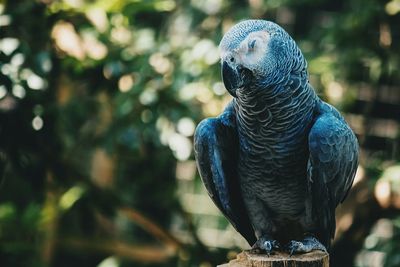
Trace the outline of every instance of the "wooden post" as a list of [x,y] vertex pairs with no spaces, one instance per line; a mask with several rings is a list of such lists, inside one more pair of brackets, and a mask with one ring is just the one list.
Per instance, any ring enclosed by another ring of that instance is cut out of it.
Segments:
[[254,254],[248,251],[244,251],[237,255],[237,258],[227,263],[216,266],[219,267],[329,267],[329,254],[321,251],[313,251],[309,253],[303,254],[297,254],[290,257],[289,254],[282,252],[276,252],[272,255],[268,256],[264,254]]

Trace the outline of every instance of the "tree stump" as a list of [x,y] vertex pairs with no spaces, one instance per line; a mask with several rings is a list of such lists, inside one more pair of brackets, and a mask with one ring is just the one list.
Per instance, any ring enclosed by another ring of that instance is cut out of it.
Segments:
[[277,252],[272,255],[268,256],[264,254],[254,254],[248,251],[244,251],[238,254],[236,259],[232,260],[228,263],[223,264],[216,267],[329,267],[329,254],[321,251],[313,251],[309,253],[303,254],[297,254],[290,257],[289,254],[282,252]]

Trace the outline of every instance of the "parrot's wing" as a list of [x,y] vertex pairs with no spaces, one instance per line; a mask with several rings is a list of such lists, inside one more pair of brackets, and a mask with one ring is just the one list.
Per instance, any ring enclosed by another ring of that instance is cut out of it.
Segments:
[[239,144],[235,125],[234,110],[231,103],[220,117],[205,119],[197,127],[194,140],[195,146],[195,154],[198,168],[203,182],[210,196],[216,205],[229,220],[238,232],[247,240],[250,245],[253,245],[256,240],[242,197],[238,178],[237,167]]
[[358,142],[353,132],[335,109],[329,105],[325,104],[324,111],[319,115],[310,131],[309,138],[309,148],[310,156],[308,164],[308,170],[312,195],[312,209],[314,218],[318,223],[318,233],[320,239],[328,248],[331,240],[334,236],[336,226],[335,219],[335,209],[338,204],[343,201],[352,185],[358,165]]

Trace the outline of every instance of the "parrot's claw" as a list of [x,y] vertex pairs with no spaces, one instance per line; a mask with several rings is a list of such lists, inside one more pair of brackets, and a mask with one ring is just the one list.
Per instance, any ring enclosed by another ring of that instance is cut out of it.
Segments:
[[314,250],[320,250],[326,252],[328,252],[327,251],[324,245],[319,242],[315,237],[307,236],[309,237],[305,237],[302,241],[293,241],[295,240],[290,241],[287,247],[290,256],[297,253],[306,253],[310,252]]
[[252,247],[251,251],[258,253],[263,252],[264,252],[269,256],[274,250],[278,250],[280,249],[280,245],[278,241],[274,240],[264,237],[260,237],[257,241]]

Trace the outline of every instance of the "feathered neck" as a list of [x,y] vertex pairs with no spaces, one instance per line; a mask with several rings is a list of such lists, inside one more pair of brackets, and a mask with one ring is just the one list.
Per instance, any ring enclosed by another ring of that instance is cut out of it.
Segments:
[[309,85],[307,80],[300,79],[296,79],[288,77],[287,82],[268,86],[261,88],[257,86],[246,88],[237,89],[237,97],[235,100],[236,104],[237,120],[240,131],[248,133],[250,132],[252,136],[263,136],[274,135],[285,132],[295,130],[301,131],[304,125],[298,125],[299,123],[303,124],[308,122],[311,118],[315,103],[318,98],[315,93],[314,89]]

